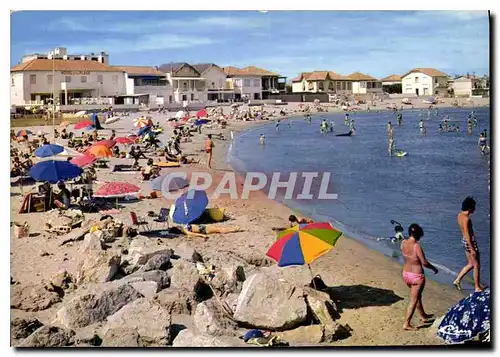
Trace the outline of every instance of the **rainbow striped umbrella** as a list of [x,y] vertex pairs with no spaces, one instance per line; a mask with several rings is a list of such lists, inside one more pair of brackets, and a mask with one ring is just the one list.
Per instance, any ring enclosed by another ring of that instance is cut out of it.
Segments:
[[277,241],[271,247],[265,255],[277,261],[279,267],[285,266],[309,264],[319,257],[331,250],[338,240],[342,233],[334,228],[329,222],[319,222],[317,223],[303,224],[297,225],[289,229],[282,231],[278,234]]

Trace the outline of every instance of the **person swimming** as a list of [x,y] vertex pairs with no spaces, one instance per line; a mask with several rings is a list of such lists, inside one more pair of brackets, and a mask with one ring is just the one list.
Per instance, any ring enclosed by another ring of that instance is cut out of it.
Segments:
[[470,135],[472,134],[472,124],[473,126],[471,118],[469,117],[467,121],[467,134]]
[[334,130],[335,122],[331,120],[330,119],[329,126],[330,132],[334,132]]
[[389,144],[388,151],[390,156],[392,156],[395,149],[395,142],[393,137],[390,137],[389,140]]
[[279,131],[280,120],[277,120],[276,124],[275,125],[276,131]]
[[260,144],[263,145],[265,144],[265,136],[262,134],[261,133],[259,140],[260,140]]
[[444,128],[443,128],[442,124],[439,124],[438,130],[439,132],[443,132]]
[[423,135],[427,134],[426,133],[426,128],[425,128],[423,120],[422,119],[419,121],[419,125],[420,133]]
[[354,119],[352,119],[349,126],[350,130],[350,131],[353,135],[355,131],[356,130],[354,126]]
[[403,117],[401,113],[399,113],[398,112],[397,117],[398,126],[401,126],[402,125]]
[[328,128],[328,125],[325,119],[323,119],[320,125],[321,134],[325,134]]
[[349,114],[350,113],[346,113],[345,116],[344,123],[347,127],[348,126],[350,121]]
[[393,127],[391,121],[389,121],[388,124],[387,128],[388,136],[389,138],[393,138],[394,134],[393,133]]
[[478,141],[478,145],[480,149],[482,154],[485,154],[487,149],[487,139],[484,134],[484,133],[485,132],[481,133]]

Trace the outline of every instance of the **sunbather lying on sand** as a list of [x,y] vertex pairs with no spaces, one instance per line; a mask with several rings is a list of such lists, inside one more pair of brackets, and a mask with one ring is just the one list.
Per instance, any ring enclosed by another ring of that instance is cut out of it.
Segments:
[[238,232],[244,231],[238,227],[216,227],[208,225],[189,224],[185,226],[176,226],[172,227],[167,230],[169,233],[176,234],[183,234],[189,236],[193,236],[197,237],[208,238],[207,234],[222,234]]

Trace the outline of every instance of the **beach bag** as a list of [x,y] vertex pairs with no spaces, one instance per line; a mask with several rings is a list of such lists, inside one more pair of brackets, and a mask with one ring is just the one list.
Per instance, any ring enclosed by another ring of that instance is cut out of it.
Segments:
[[22,223],[18,222],[15,222],[13,223],[14,227],[14,237],[19,238],[29,237],[29,232],[30,228],[27,222]]

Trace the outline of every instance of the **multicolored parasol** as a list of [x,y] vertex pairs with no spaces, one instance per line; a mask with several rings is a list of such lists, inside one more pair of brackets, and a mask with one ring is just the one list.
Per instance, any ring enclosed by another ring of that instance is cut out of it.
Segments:
[[89,126],[92,127],[93,125],[93,123],[92,122],[88,120],[83,120],[85,121],[78,122],[78,123],[74,125],[74,129],[76,130],[89,127]]
[[29,130],[21,129],[23,130],[18,131],[16,135],[17,137],[21,137],[26,136],[33,134],[33,132]]
[[342,233],[334,228],[329,222],[321,222],[320,223],[300,224],[279,233],[277,241],[273,244],[266,254],[269,257],[277,261],[278,266],[302,265],[309,264],[319,257],[331,250],[338,240]]
[[142,117],[141,117],[139,118],[138,118],[133,121],[133,125],[138,128],[142,128],[143,127],[148,126],[149,121],[146,119]]

